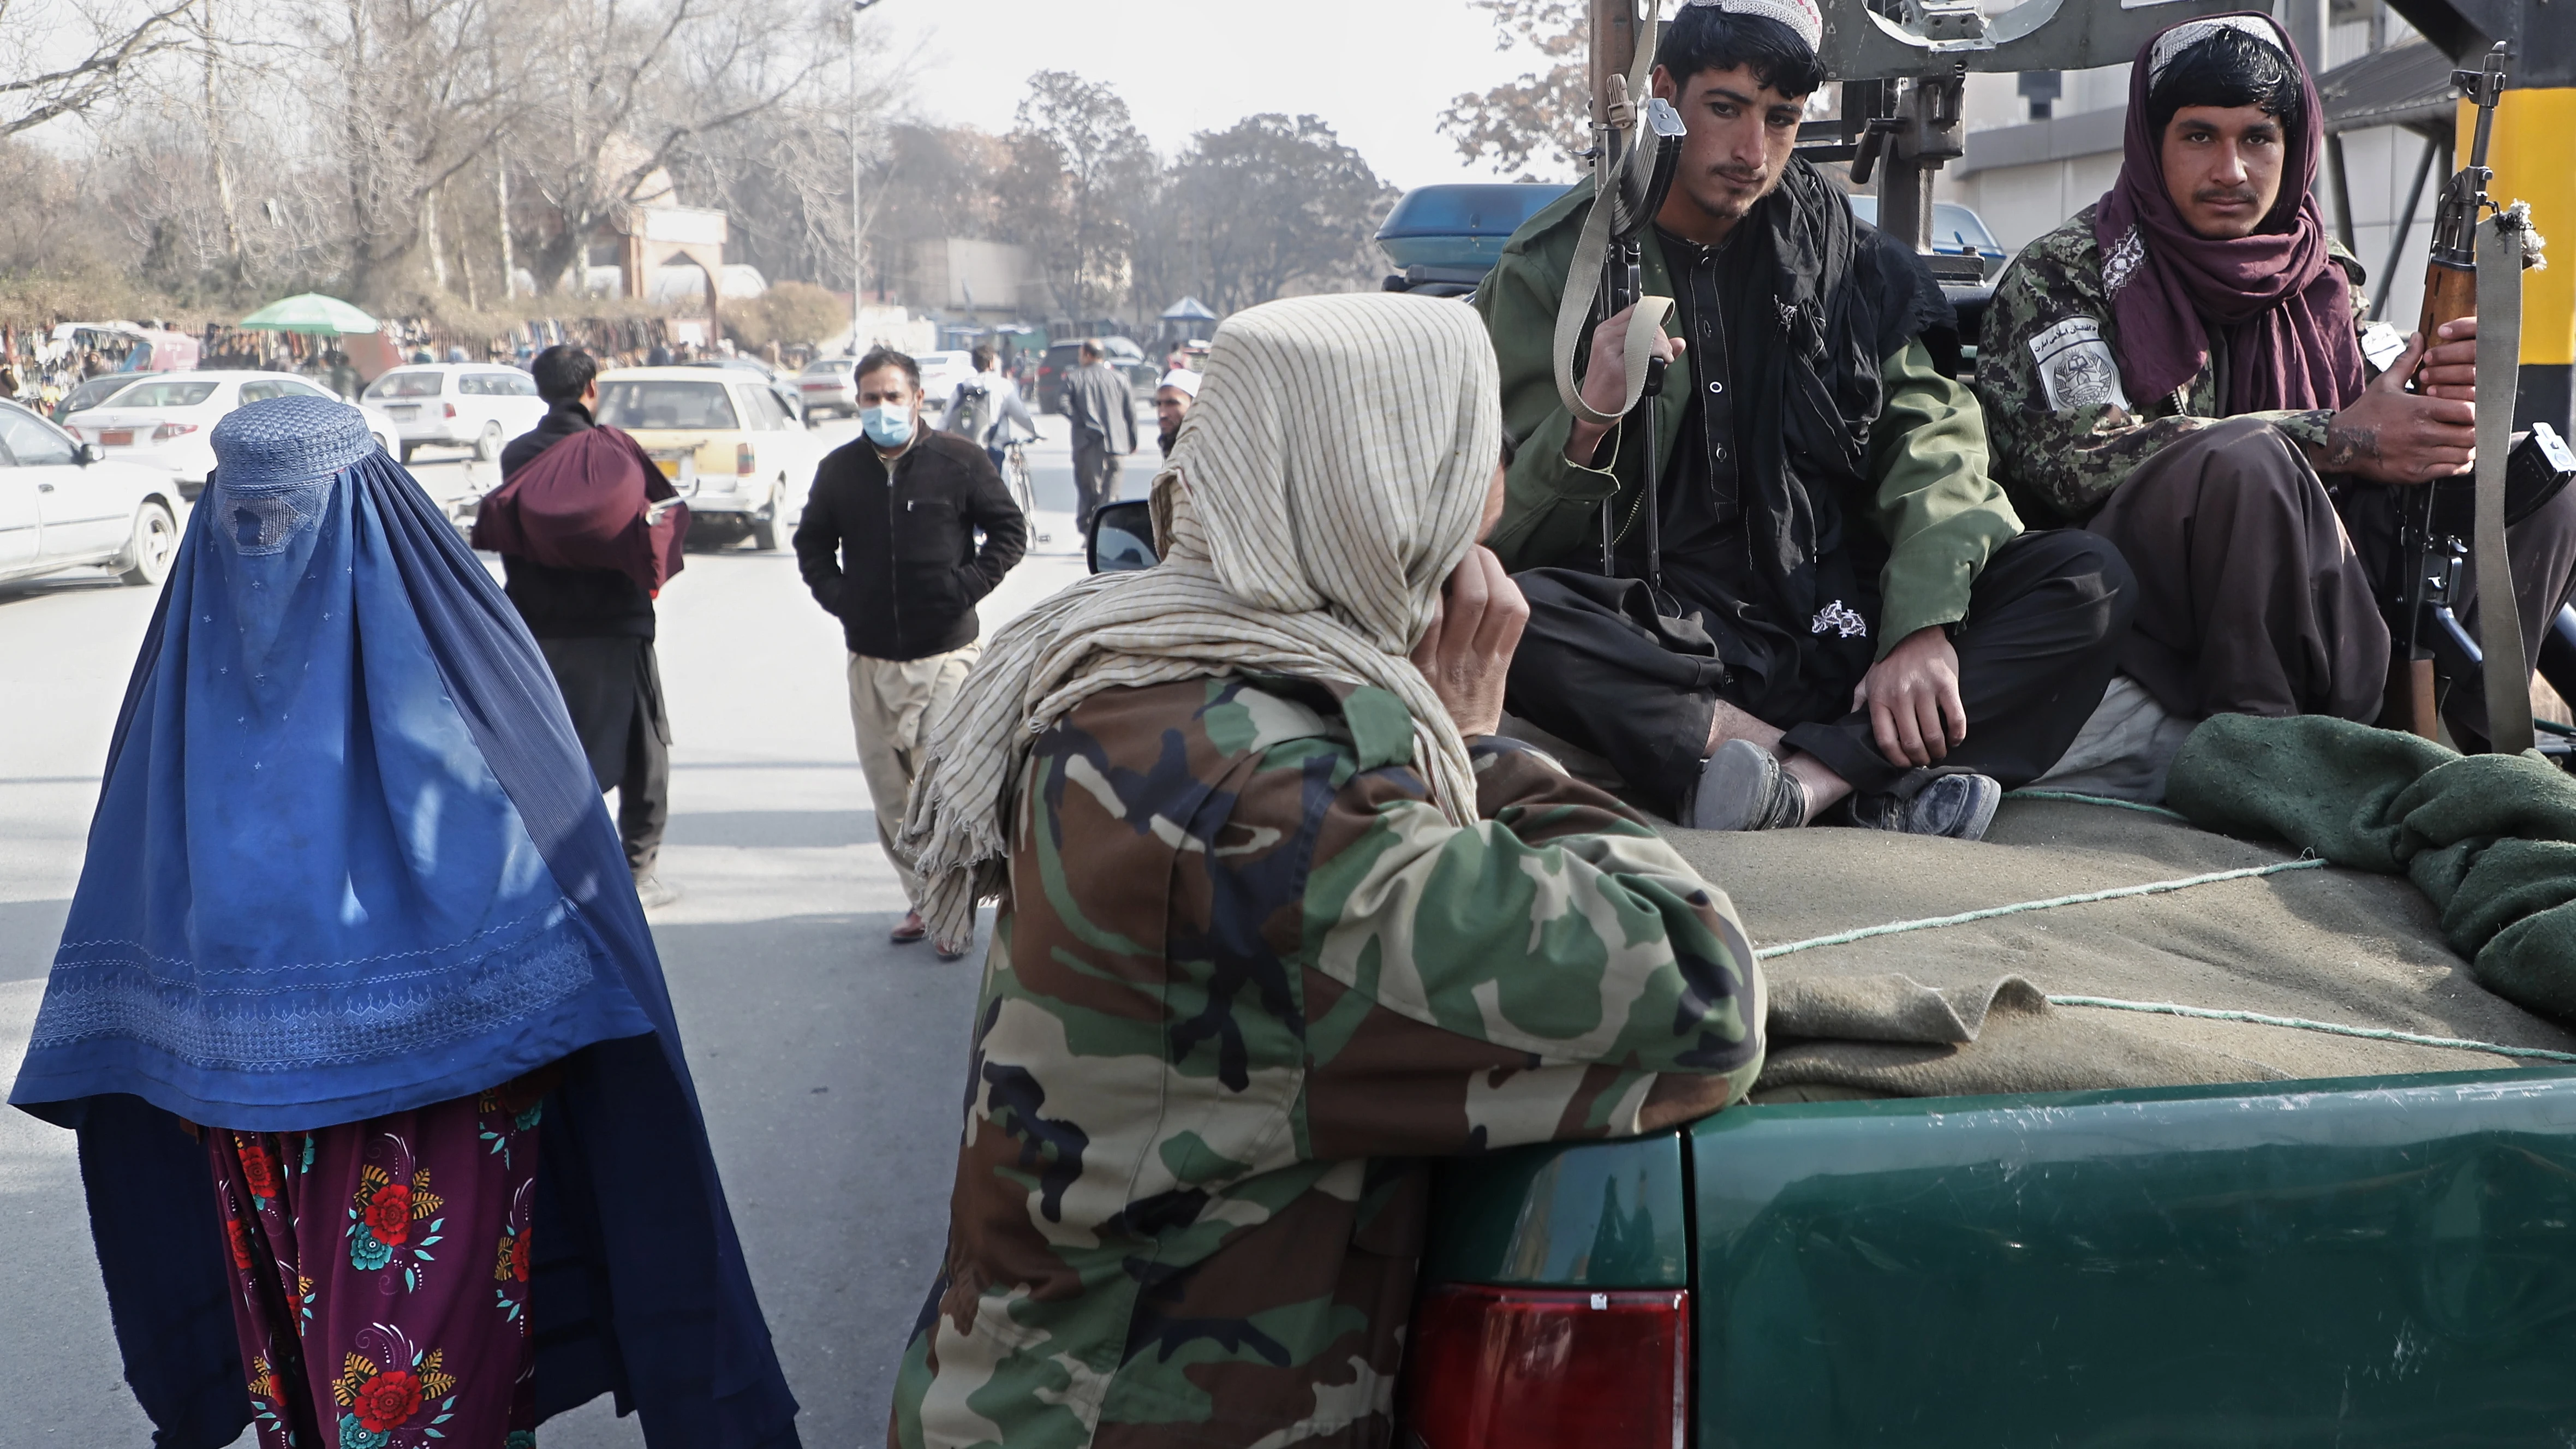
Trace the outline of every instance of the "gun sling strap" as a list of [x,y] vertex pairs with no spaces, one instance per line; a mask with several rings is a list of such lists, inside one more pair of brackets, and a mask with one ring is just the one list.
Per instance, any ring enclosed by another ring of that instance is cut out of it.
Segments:
[[[1636,405],[1644,391],[1653,342],[1673,304],[1671,298],[1650,296],[1639,298],[1625,336],[1623,401],[1616,412],[1603,413],[1583,400],[1574,373],[1575,362],[1586,341],[1586,324],[1600,291],[1603,268],[1611,238],[1619,179],[1613,167],[1596,163],[1594,200],[1582,229],[1560,301],[1553,346],[1557,389],[1571,415],[1597,425],[1615,425]],[[1627,113],[1639,114],[1649,87],[1661,0],[1649,0],[1627,82]],[[1624,165],[1653,167],[1655,147],[1633,144],[1621,159]]]
[[2519,366],[2525,214],[2517,207],[2479,222],[2476,238],[2478,335],[2474,537],[2473,548],[2480,604],[2479,627],[2490,750],[2515,755],[2534,746],[2534,733],[2524,661],[2526,657],[2507,550],[2505,512],[2508,461]]

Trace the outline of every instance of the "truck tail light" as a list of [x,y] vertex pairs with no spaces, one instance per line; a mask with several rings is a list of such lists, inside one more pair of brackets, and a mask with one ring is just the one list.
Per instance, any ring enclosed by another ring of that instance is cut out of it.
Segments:
[[1429,1449],[1544,1449],[1579,1444],[1588,1449],[1685,1449],[1688,1417],[1688,1292],[1678,1290],[1595,1292],[1469,1287],[1436,1288],[1424,1295],[1415,1317],[1406,1370],[1406,1416],[1413,1440]]
[[755,453],[752,445],[746,441],[737,444],[736,472],[738,476],[748,477],[755,472]]
[[198,430],[199,425],[193,423],[175,422],[165,422],[154,427],[150,436],[154,442],[163,442],[192,433]]

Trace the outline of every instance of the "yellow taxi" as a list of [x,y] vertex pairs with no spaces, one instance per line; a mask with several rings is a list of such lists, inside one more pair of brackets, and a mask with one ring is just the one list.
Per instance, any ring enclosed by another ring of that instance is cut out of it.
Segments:
[[596,422],[628,431],[680,488],[691,512],[693,528],[730,525],[748,534],[758,550],[777,549],[794,526],[824,448],[798,417],[794,402],[760,374],[743,368],[679,366],[610,369],[599,374]]

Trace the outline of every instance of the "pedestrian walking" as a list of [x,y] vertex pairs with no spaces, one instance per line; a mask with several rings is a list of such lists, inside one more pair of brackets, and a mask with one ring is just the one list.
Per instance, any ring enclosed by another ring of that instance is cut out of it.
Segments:
[[248,1426],[261,1449],[529,1445],[538,1419],[613,1391],[654,1443],[796,1446],[795,1411],[744,1266],[650,933],[616,857],[614,839],[534,642],[453,528],[345,403],[293,395],[238,408],[211,432],[217,467],[174,561],[113,738],[80,880],[11,1102],[79,1135],[95,1245],[128,1381],[163,1445],[228,1445]]
[[[946,705],[976,656],[980,625],[975,606],[1021,560],[1027,524],[983,450],[964,439],[923,426],[919,367],[910,356],[880,348],[860,359],[854,380],[865,435],[824,458],[793,540],[803,578],[818,603],[841,621],[848,652],[847,677],[855,742],[873,803],[880,842],[904,889],[909,909],[890,937],[899,944],[925,939],[921,889],[901,833],[928,719]],[[972,923],[934,943],[943,960],[964,954]]]
[[1077,492],[1077,532],[1087,533],[1089,520],[1098,504],[1118,499],[1121,459],[1136,450],[1133,403],[1126,380],[1105,363],[1102,344],[1088,339],[1079,346],[1080,365],[1067,377],[1064,390],[1064,407],[1072,426],[1073,459]]
[[940,932],[1008,883],[981,990],[944,1256],[896,1377],[888,1440],[897,1449],[960,1445],[1385,1445],[1430,1205],[1428,1159],[1551,1139],[1631,1136],[1702,1116],[1742,1098],[1760,1070],[1765,1015],[1759,966],[1730,905],[1633,811],[1495,730],[1525,605],[1479,534],[1502,510],[1504,436],[1495,356],[1470,310],[1368,294],[1293,299],[1238,312],[1217,331],[1200,404],[1154,499],[1167,562],[1078,584],[1004,629],[943,722],[913,818]]
[[674,902],[681,891],[658,875],[658,852],[668,819],[670,730],[655,650],[658,589],[682,568],[681,541],[689,518],[666,478],[629,436],[615,429],[595,429],[596,363],[583,349],[559,344],[537,355],[531,374],[549,409],[536,428],[507,444],[501,455],[505,483],[479,506],[473,542],[502,554],[507,592],[553,673],[600,792],[618,791],[617,826],[636,891],[648,911]]

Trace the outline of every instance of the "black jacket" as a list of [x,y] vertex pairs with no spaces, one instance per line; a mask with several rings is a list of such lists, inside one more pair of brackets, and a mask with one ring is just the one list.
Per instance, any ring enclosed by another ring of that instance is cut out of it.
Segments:
[[[629,637],[652,640],[657,630],[652,594],[621,571],[556,568],[504,554],[505,590],[535,638]],[[554,403],[536,428],[507,444],[500,457],[505,480],[560,439],[595,427],[590,412],[577,402]]]
[[841,620],[851,653],[893,661],[912,660],[961,648],[977,638],[980,626],[974,607],[1024,555],[1027,525],[985,451],[962,437],[925,429],[895,462],[891,481],[874,445],[862,438],[833,451],[821,463],[793,541],[802,575],[818,604]]

